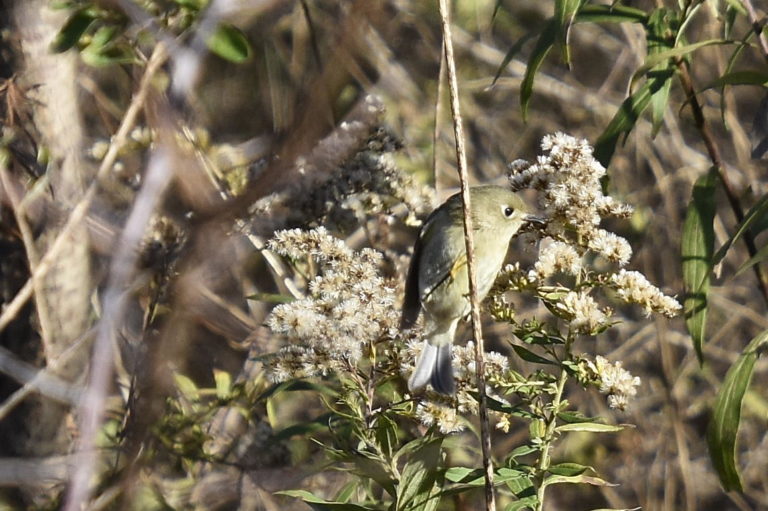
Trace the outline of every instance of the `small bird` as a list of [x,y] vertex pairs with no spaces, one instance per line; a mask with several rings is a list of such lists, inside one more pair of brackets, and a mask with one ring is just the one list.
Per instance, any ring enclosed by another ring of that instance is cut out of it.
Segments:
[[[455,386],[452,368],[452,345],[458,322],[470,312],[469,289],[463,222],[463,210],[461,194],[457,193],[432,212],[422,227],[415,245],[407,277],[401,323],[402,330],[413,327],[422,309],[425,316],[425,335],[424,346],[408,385],[411,391],[421,388],[430,382],[435,391],[449,395],[453,394]],[[504,261],[510,240],[526,222],[539,220],[528,215],[524,202],[517,194],[503,187],[487,185],[470,188],[470,203],[473,227],[478,299],[483,300],[489,291]]]

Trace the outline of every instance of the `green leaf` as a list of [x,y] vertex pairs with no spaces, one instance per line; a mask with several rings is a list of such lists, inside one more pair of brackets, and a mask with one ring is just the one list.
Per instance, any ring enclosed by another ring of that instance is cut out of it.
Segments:
[[494,86],[508,64],[521,49],[535,34],[534,32],[530,32],[517,40],[510,48],[505,55],[492,81],[492,85]]
[[96,18],[95,11],[91,8],[82,8],[77,10],[70,16],[56,35],[50,45],[50,51],[56,53],[60,53],[68,50],[77,44],[82,36],[88,29]]
[[518,478],[512,479],[506,482],[507,486],[518,499],[518,501],[514,502],[504,509],[515,511],[525,509],[534,509],[538,501],[536,493],[536,489],[530,477],[525,476]]
[[482,468],[459,467],[450,467],[445,472],[445,479],[451,482],[457,483],[461,482],[464,483],[468,483],[477,479],[484,480],[484,472]]
[[646,23],[648,18],[647,14],[642,10],[630,7],[619,5],[608,5],[586,4],[579,10],[574,21],[578,23],[590,22],[595,23],[622,23],[626,22],[633,23]]
[[328,395],[334,397],[339,394],[329,386],[310,382],[303,380],[291,380],[276,384],[267,389],[257,397],[256,402],[260,402],[277,394],[282,392],[297,391],[312,391]]
[[190,400],[198,400],[200,396],[198,387],[190,378],[182,374],[178,373],[174,373],[173,375],[176,386],[180,392],[183,396]]
[[558,45],[559,45],[564,63],[569,66],[571,61],[569,43],[568,45],[570,28],[578,11],[582,4],[583,0],[555,0],[555,18],[557,26],[557,32],[556,36]]
[[663,122],[663,116],[667,106],[672,84],[672,78],[674,75],[674,69],[670,67],[668,69],[662,70],[659,76],[664,75],[663,85],[651,96],[651,110],[652,126],[651,137],[655,139]]
[[326,501],[305,490],[287,490],[275,492],[275,494],[298,498],[309,505],[312,509],[320,511],[371,511],[377,508],[367,507],[355,504],[340,502]]
[[589,466],[583,465],[576,463],[566,462],[550,466],[547,470],[551,474],[563,476],[578,476],[589,470],[590,471],[595,472],[593,468]]
[[81,57],[86,64],[95,67],[101,67],[118,64],[128,64],[137,62],[136,56],[131,48],[125,44],[118,43],[118,38],[122,33],[122,27],[112,24],[100,27],[94,35],[89,45],[84,48],[81,53]]
[[217,369],[213,370],[217,397],[222,400],[230,397],[232,392],[232,378],[229,372]]
[[710,83],[701,89],[702,92],[709,89],[718,88],[728,85],[753,85],[766,87],[768,84],[768,73],[752,70],[745,70],[741,71],[735,71],[727,73]]
[[242,31],[230,24],[221,23],[207,41],[207,45],[212,52],[226,60],[235,63],[242,63],[250,57],[252,52],[250,44]]
[[738,268],[735,274],[736,277],[753,266],[765,260],[768,256],[768,245],[761,248],[756,254]]
[[707,439],[711,459],[720,479],[723,488],[727,491],[742,491],[742,486],[737,466],[735,448],[740,419],[742,403],[745,392],[752,378],[755,361],[768,342],[768,330],[765,330],[751,341],[734,364],[729,370],[717,395],[712,418],[708,426]]
[[583,475],[569,476],[555,475],[547,477],[543,482],[543,486],[548,486],[554,484],[589,484],[595,486],[617,486],[616,484],[610,483],[596,476],[588,476],[581,474]]
[[707,296],[709,288],[714,242],[714,233],[713,224],[715,212],[714,194],[717,171],[712,167],[708,173],[698,179],[694,186],[683,226],[681,246],[682,269],[685,294],[683,302],[685,322],[700,363],[704,362],[702,347],[705,333],[707,306]]
[[291,303],[297,300],[294,296],[272,293],[254,293],[254,294],[246,296],[247,299],[267,303],[280,304]]
[[556,363],[550,360],[540,356],[524,347],[512,343],[512,348],[520,358],[528,362],[542,364],[557,365]]
[[359,477],[370,479],[374,481],[387,491],[390,495],[395,496],[397,491],[395,478],[390,469],[389,465],[380,457],[372,453],[368,453],[360,450],[356,455],[350,456],[345,460],[354,462],[355,468],[351,471]]
[[553,45],[556,39],[558,26],[556,20],[550,19],[540,35],[528,61],[525,74],[520,88],[522,116],[525,122],[527,119],[527,112],[530,99],[532,95],[535,76]]
[[612,425],[593,422],[584,422],[580,423],[576,423],[566,424],[556,427],[556,431],[561,432],[575,432],[575,431],[600,433],[607,432],[615,432],[622,431],[625,426],[617,425]]
[[732,245],[748,230],[755,224],[764,226],[768,215],[768,194],[766,194],[747,212],[744,218],[739,225],[736,232],[731,236],[715,254],[712,259],[712,266],[719,264],[725,256]]
[[424,444],[409,457],[408,461],[402,471],[397,490],[397,511],[430,511],[435,509],[439,503],[439,491],[443,481],[438,479],[438,466],[440,462],[440,453],[442,438],[435,438]]
[[275,432],[274,437],[276,441],[286,440],[295,436],[309,436],[319,431],[327,431],[329,428],[329,423],[338,417],[332,413],[327,413],[318,417],[311,421],[302,422],[285,428],[279,431]]
[[581,412],[575,411],[565,411],[557,413],[558,419],[564,422],[571,423],[599,422],[599,417],[590,417],[584,416]]
[[[649,80],[625,100],[596,142],[594,152],[595,157],[604,167],[608,166],[620,137],[629,133],[649,104],[653,95],[664,83],[653,80]],[[653,85],[658,86],[654,91]]]
[[735,41],[719,39],[708,40],[676,47],[653,54],[649,54],[644,63],[634,73],[630,83],[634,83],[649,71],[658,65],[674,58],[684,56],[704,47],[715,45],[719,45],[734,44]]

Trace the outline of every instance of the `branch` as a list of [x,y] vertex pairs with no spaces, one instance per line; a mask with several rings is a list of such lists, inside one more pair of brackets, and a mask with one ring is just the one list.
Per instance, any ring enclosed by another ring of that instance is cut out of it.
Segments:
[[[682,87],[690,104],[695,123],[703,140],[713,166],[717,172],[730,206],[739,224],[744,218],[744,212],[739,199],[726,173],[719,150],[714,137],[704,116],[702,107],[698,100],[692,80],[687,65],[683,59],[677,59],[676,62]],[[752,267],[757,280],[758,289],[767,305],[768,303],[768,291],[761,268],[757,264]],[[743,239],[750,257],[755,257],[757,251],[752,233],[748,230],[744,234]]]
[[471,307],[472,328],[475,341],[476,374],[479,399],[479,408],[483,462],[485,474],[485,498],[487,511],[496,511],[495,498],[493,490],[493,467],[491,457],[491,445],[485,385],[484,345],[482,333],[475,267],[475,256],[472,223],[470,212],[470,197],[465,145],[458,93],[458,85],[449,18],[448,0],[439,0],[439,8],[441,20],[446,65],[449,82],[449,91],[454,130],[463,205],[463,215]]

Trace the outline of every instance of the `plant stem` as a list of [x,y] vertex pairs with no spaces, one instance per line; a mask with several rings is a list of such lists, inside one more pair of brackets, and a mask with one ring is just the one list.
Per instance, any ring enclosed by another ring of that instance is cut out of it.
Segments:
[[448,0],[438,0],[441,21],[446,68],[448,77],[449,91],[453,121],[458,168],[462,192],[464,232],[466,249],[473,334],[475,342],[476,380],[479,397],[479,410],[481,441],[485,479],[485,511],[495,511],[496,507],[493,486],[493,466],[491,456],[491,447],[485,378],[484,349],[480,316],[480,305],[475,267],[472,219],[470,213],[470,197],[465,145],[460,108],[456,68],[453,50],[448,4]]
[[[550,453],[554,439],[557,422],[557,413],[562,403],[562,399],[564,391],[564,387],[567,380],[568,374],[564,366],[561,366],[560,373],[557,384],[556,392],[551,405],[552,411],[548,421],[542,444],[541,454],[537,467],[538,474],[540,478],[537,491],[537,498],[536,511],[542,511],[546,487],[543,483],[546,471],[550,464],[551,458]],[[569,335],[565,344],[566,359],[570,357],[570,350],[573,336]]]

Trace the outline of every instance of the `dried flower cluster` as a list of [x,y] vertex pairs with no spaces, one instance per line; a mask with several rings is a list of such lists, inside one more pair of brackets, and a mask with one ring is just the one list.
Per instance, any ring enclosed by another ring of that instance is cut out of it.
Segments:
[[627,217],[633,212],[630,206],[616,202],[612,197],[603,194],[600,180],[607,171],[592,155],[592,149],[587,142],[561,133],[544,136],[541,146],[546,154],[539,157],[534,165],[521,159],[510,164],[510,182],[513,189],[532,188],[540,191],[539,203],[549,221],[545,233],[555,239],[563,238],[565,230],[573,230],[579,246],[587,248],[623,266],[628,262],[632,254],[631,248],[626,240],[598,226],[604,217]]
[[[320,143],[314,151],[327,160],[327,154],[351,154],[344,161],[324,163],[332,169],[321,168],[311,163],[319,158],[301,158],[296,163],[299,173],[315,177],[308,186],[292,189],[266,197],[255,204],[254,213],[261,217],[270,218],[282,227],[304,226],[321,224],[342,232],[350,232],[366,222],[367,217],[383,214],[403,217],[406,224],[417,225],[417,218],[426,215],[433,208],[434,194],[430,188],[416,183],[412,176],[404,172],[396,165],[393,154],[401,145],[386,129],[377,126],[370,129],[366,137],[359,141],[354,138],[365,128],[358,122],[344,123],[331,135]],[[268,226],[271,230],[277,226]]]
[[348,370],[356,364],[367,347],[376,342],[393,340],[398,333],[399,312],[395,306],[396,290],[379,273],[380,253],[370,249],[364,249],[358,252],[352,250],[341,240],[330,235],[323,227],[308,231],[296,229],[278,232],[268,245],[272,250],[295,261],[300,261],[309,258],[318,264],[317,274],[310,280],[307,297],[275,307],[270,315],[268,323],[272,331],[285,337],[287,345],[265,363],[272,380],[277,382],[289,379],[323,375],[342,370]]
[[[628,242],[623,238],[600,227],[601,221],[607,217],[626,217],[632,212],[632,208],[604,195],[599,181],[605,174],[605,169],[592,157],[592,148],[584,141],[560,133],[545,137],[542,143],[544,154],[533,164],[519,160],[510,165],[510,181],[514,189],[529,187],[539,191],[539,205],[543,211],[547,225],[538,233],[542,240],[537,261],[528,271],[518,263],[507,266],[499,277],[491,311],[497,318],[515,323],[515,314],[501,293],[507,290],[530,292],[545,303],[550,311],[564,322],[568,330],[563,338],[574,340],[576,335],[596,335],[612,325],[612,310],[598,303],[598,290],[613,290],[606,297],[642,306],[647,315],[653,312],[672,317],[681,311],[680,303],[651,284],[641,273],[621,268],[628,263],[632,253]],[[582,381],[598,382],[602,393],[607,393],[610,407],[624,410],[640,382],[622,368],[620,362],[611,365],[601,356],[589,363],[591,375]],[[614,270],[598,271],[588,266],[589,252],[604,257],[620,268]]]
[[592,374],[595,382],[599,387],[599,391],[607,396],[609,406],[614,409],[625,410],[629,402],[630,398],[635,396],[637,392],[637,388],[641,382],[640,378],[632,375],[627,370],[622,367],[622,362],[618,361],[612,364],[608,360],[603,357],[598,355],[595,359],[594,363],[590,361],[585,361],[588,368]]

